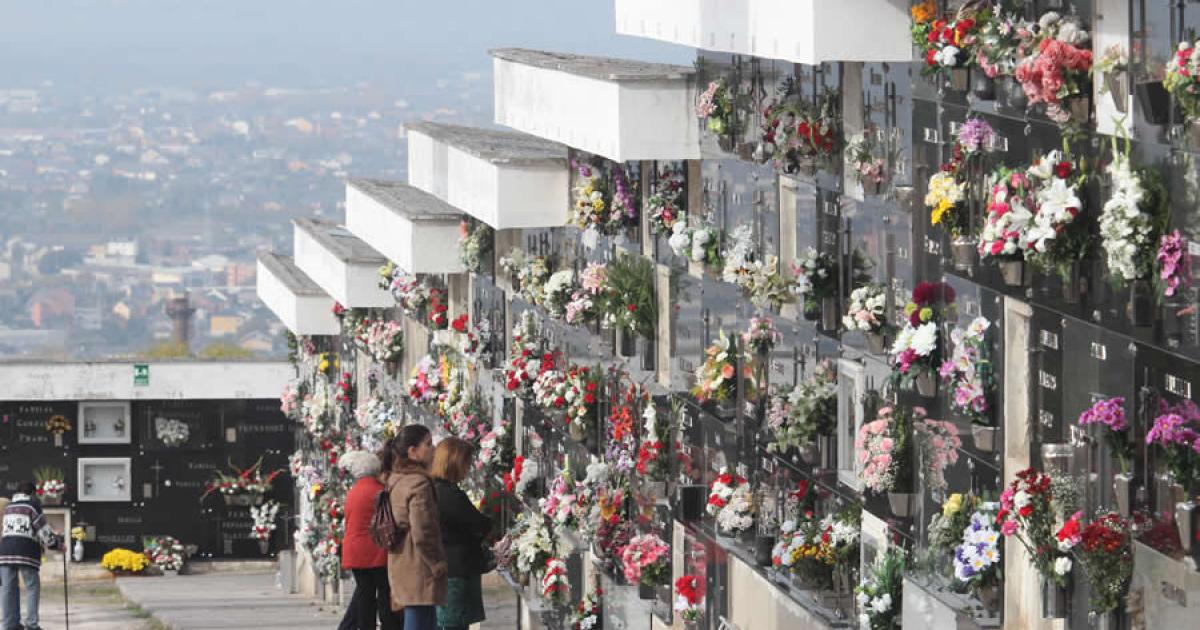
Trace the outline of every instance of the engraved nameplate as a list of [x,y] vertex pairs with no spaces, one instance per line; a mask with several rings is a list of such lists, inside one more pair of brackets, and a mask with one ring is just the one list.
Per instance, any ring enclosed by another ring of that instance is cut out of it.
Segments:
[[923,131],[924,137],[924,141],[932,143],[940,143],[940,135],[938,130],[926,127]]
[[1091,341],[1090,348],[1090,355],[1094,358],[1103,361],[1107,359],[1107,350],[1105,345]]
[[1053,391],[1057,391],[1057,381],[1055,376],[1039,369],[1039,384],[1045,389]]
[[1055,418],[1053,414],[1047,410],[1041,409],[1043,410],[1039,410],[1039,419],[1042,425],[1049,427],[1053,426]]
[[1169,374],[1165,375],[1165,389],[1170,392],[1185,398],[1191,398],[1191,385],[1189,381]]
[[1040,330],[1040,342],[1042,346],[1056,350],[1059,349],[1059,342],[1057,334],[1051,332],[1046,330]]

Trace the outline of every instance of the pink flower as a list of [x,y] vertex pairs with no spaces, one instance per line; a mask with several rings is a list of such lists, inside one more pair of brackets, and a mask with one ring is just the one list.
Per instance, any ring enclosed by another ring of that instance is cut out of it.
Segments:
[[1017,522],[1013,520],[1006,520],[1001,526],[1001,534],[1005,536],[1011,536],[1017,532],[1018,526]]

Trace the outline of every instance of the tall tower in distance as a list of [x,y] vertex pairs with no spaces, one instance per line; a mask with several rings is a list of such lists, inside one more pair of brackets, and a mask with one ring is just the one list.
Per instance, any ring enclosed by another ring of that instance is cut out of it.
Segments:
[[173,297],[167,300],[165,311],[172,321],[172,337],[174,341],[182,345],[190,351],[191,321],[195,309],[190,306],[189,298],[186,293],[180,297]]

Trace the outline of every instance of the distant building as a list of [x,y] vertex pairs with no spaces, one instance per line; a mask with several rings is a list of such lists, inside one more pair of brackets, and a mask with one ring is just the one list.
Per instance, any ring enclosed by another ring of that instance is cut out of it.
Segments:
[[244,320],[241,316],[235,315],[213,315],[209,320],[209,335],[213,337],[219,337],[236,335]]
[[75,299],[71,292],[64,288],[39,289],[29,301],[29,316],[34,325],[38,328],[47,328],[65,321],[69,322],[74,319],[75,311]]

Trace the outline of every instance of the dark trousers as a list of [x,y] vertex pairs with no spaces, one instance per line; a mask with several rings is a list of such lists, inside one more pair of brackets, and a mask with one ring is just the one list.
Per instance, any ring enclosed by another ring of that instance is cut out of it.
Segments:
[[382,630],[403,630],[403,618],[392,612],[387,567],[370,569],[354,569],[353,573],[356,585],[350,607],[356,610],[357,630],[375,630],[377,616]]

